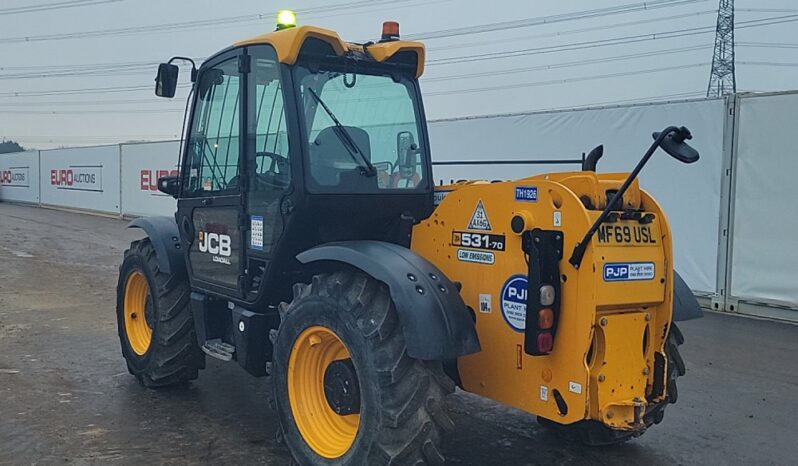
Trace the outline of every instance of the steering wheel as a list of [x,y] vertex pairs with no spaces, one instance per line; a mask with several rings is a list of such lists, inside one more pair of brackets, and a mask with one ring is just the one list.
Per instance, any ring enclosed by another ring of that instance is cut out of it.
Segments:
[[276,153],[265,151],[260,152],[256,152],[256,161],[260,158],[266,158],[270,159],[269,167],[264,173],[255,173],[254,180],[256,185],[272,188],[277,188],[281,189],[287,187],[290,181],[290,167],[288,158]]

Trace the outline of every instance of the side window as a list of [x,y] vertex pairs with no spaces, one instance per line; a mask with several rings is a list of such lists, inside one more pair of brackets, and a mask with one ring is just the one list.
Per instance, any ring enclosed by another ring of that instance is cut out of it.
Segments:
[[240,130],[239,123],[241,84],[237,58],[233,58],[203,71],[199,78],[193,119],[188,148],[189,152],[185,184],[187,193],[220,193],[237,190],[238,184],[238,172],[240,140]]
[[291,173],[287,124],[284,112],[283,88],[279,63],[272,47],[264,45],[248,47],[247,52],[250,57],[251,70],[248,77],[247,156],[247,164],[249,175],[248,200],[247,205],[251,223],[249,242],[250,250],[269,255],[283,232],[284,224],[280,208],[281,202],[291,181]]
[[273,191],[281,191],[289,185],[291,177],[289,160],[287,126],[284,113],[284,104],[280,74],[280,67],[273,49],[267,46],[249,48],[252,66],[250,88],[250,101],[253,108],[250,112],[250,135],[254,134],[254,150],[250,149],[250,160],[254,160],[251,171],[253,179],[252,187],[254,192]]

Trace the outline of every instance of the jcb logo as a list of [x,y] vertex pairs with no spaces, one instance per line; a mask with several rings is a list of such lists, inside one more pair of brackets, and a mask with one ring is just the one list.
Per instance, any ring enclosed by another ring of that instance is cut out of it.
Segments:
[[231,256],[231,237],[228,235],[216,233],[208,233],[200,231],[198,238],[198,246],[200,252],[223,256],[227,257]]

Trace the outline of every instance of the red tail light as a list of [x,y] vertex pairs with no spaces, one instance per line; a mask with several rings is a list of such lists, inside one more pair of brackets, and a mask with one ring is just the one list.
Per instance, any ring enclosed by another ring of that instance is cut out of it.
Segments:
[[538,352],[543,353],[549,353],[553,348],[553,335],[549,332],[542,332],[537,334],[537,348]]

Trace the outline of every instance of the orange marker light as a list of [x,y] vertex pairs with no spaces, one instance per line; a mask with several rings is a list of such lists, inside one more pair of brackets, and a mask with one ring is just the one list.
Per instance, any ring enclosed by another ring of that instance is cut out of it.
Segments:
[[399,31],[399,23],[395,21],[385,21],[383,24],[381,41],[388,41],[399,40],[400,36]]
[[548,308],[543,308],[538,313],[538,328],[542,330],[547,330],[553,327],[554,320],[553,311]]

